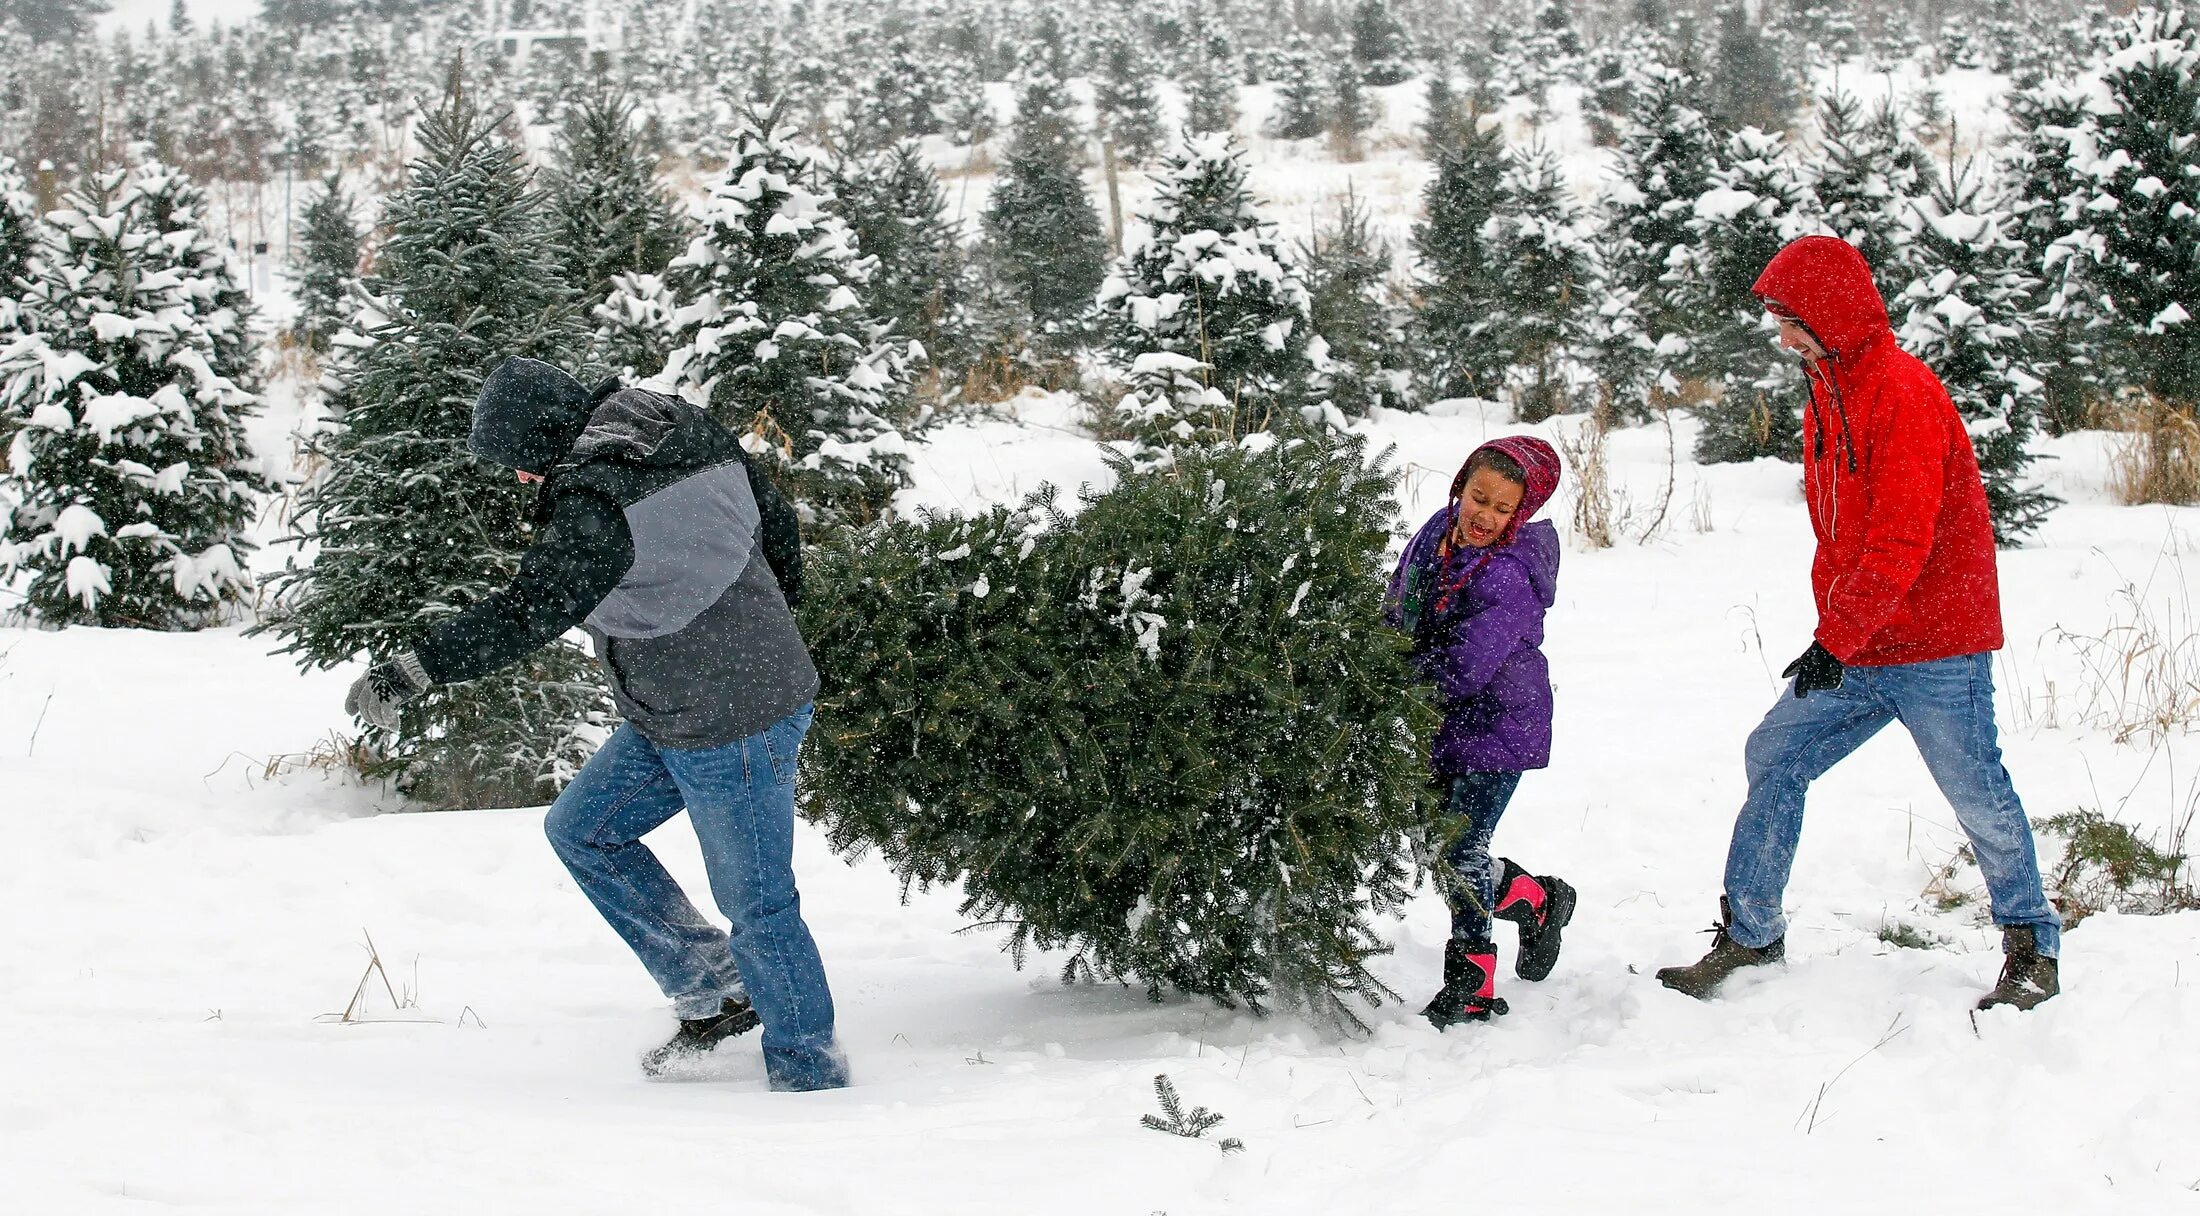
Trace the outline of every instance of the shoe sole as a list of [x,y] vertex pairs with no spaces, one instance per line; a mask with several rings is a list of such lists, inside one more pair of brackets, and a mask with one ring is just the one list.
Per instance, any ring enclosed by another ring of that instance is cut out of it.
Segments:
[[1549,934],[1550,945],[1547,955],[1540,950],[1534,959],[1524,949],[1516,956],[1515,973],[1518,978],[1533,982],[1544,980],[1554,970],[1562,948],[1562,931],[1569,924],[1577,906],[1578,892],[1562,880],[1554,878],[1549,883],[1546,925],[1535,935],[1539,942]]

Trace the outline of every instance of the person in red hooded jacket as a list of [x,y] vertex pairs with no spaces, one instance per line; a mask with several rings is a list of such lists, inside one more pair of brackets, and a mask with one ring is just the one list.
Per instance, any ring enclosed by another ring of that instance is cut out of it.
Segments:
[[1991,653],[2003,644],[1994,541],[1982,479],[1965,425],[1935,373],[1898,346],[1868,264],[1857,249],[1836,237],[1810,236],[1791,243],[1772,259],[1752,289],[1780,324],[1782,345],[1802,356],[1812,391],[1803,433],[1804,491],[1817,546],[1811,574],[1819,621],[1812,644],[1782,673],[1793,680],[1744,748],[1749,790],[1729,847],[1721,918],[1711,951],[1696,964],[1659,971],[1666,986],[1702,999],[1737,970],[1784,958],[1783,893],[1791,871],[1808,784],[1891,722],[1903,723],[1966,833],[1988,888],[1994,920],[2003,930],[2004,966],[1999,983],[1979,1004],[2030,1008],[2059,991],[2060,918],[2043,893],[2031,827],[2001,759],[1993,713]]

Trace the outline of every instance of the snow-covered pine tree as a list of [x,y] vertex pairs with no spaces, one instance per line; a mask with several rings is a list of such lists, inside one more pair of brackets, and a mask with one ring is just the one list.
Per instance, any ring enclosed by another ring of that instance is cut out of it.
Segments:
[[676,324],[674,316],[681,303],[662,274],[628,273],[613,276],[606,299],[591,310],[590,362],[627,382],[655,379],[660,376],[676,344]]
[[573,107],[560,134],[552,166],[544,184],[555,219],[559,258],[567,285],[577,293],[584,312],[608,300],[614,277],[626,274],[660,275],[688,240],[687,225],[668,195],[657,185],[655,159],[642,147],[635,125],[635,102],[624,94],[599,85]]
[[96,172],[52,214],[21,294],[31,331],[0,351],[0,409],[15,420],[1,501],[13,500],[0,534],[0,577],[28,575],[23,611],[38,622],[171,630],[203,627],[253,591],[244,561],[253,547],[243,534],[266,487],[240,425],[257,398],[217,370],[223,359],[217,338],[237,317],[221,300],[230,284],[193,255],[203,237],[163,223],[182,221],[163,167]]
[[2035,528],[2059,501],[2035,485],[2026,470],[2034,458],[2028,448],[2044,398],[2044,381],[2033,359],[2037,346],[2030,333],[2035,284],[2026,272],[2027,250],[2005,232],[2007,214],[1966,171],[1950,167],[1932,185],[1910,255],[1911,283],[1890,305],[1901,345],[1935,371],[1966,420],[1983,475],[1997,543],[2012,546]]
[[1491,260],[1502,269],[1489,318],[1489,338],[1508,358],[1507,385],[1518,421],[1534,423],[1566,410],[1570,403],[1569,363],[1586,343],[1590,321],[1590,292],[1594,264],[1589,246],[1578,231],[1580,216],[1569,195],[1557,157],[1540,144],[1511,152],[1500,180],[1498,205],[1483,234]]
[[1324,77],[1321,60],[1302,36],[1294,36],[1277,69],[1277,97],[1268,132],[1274,138],[1290,140],[1313,138],[1324,131],[1330,84]]
[[1458,147],[1469,119],[1467,113],[1456,93],[1448,71],[1440,69],[1427,76],[1424,92],[1424,113],[1421,125],[1423,156],[1432,161],[1438,160],[1446,151]]
[[1781,24],[1805,51],[1809,63],[1837,65],[1855,56],[1862,48],[1862,39],[1853,14],[1854,0],[1784,0],[1784,19]]
[[1102,72],[1093,84],[1096,115],[1103,138],[1110,142],[1119,161],[1134,165],[1145,164],[1159,151],[1166,137],[1149,54],[1124,35],[1110,38],[1102,47]]
[[1156,196],[1126,236],[1124,255],[1097,294],[1107,336],[1107,357],[1132,390],[1116,405],[1117,414],[1153,460],[1167,450],[1261,431],[1317,402],[1316,368],[1308,352],[1310,303],[1306,288],[1275,226],[1261,217],[1246,184],[1246,165],[1231,136],[1192,137],[1158,169]]
[[1891,301],[1904,290],[1912,277],[1905,263],[1906,248],[1918,204],[1932,187],[1931,155],[1904,129],[1900,111],[1886,100],[1871,114],[1848,92],[1831,91],[1817,98],[1819,144],[1811,165],[1811,183],[1825,226],[1861,251],[1873,272],[1883,297]]
[[1410,77],[1411,48],[1406,29],[1383,0],[1359,0],[1353,10],[1350,22],[1350,56],[1359,66],[1362,79],[1367,85],[1380,87],[1402,83]]
[[1575,25],[1572,10],[1567,0],[1544,0],[1538,5],[1528,35],[1519,42],[1512,57],[1517,67],[1515,77],[1529,89],[1539,107],[1545,104],[1548,87],[1554,84],[1574,83],[1587,79],[1584,67],[1587,47]]
[[1394,472],[1368,460],[1363,439],[1300,426],[1225,446],[1184,449],[1168,470],[1117,469],[1116,487],[1066,515],[1047,489],[1024,505],[973,517],[928,517],[835,539],[814,553],[802,626],[826,682],[802,777],[813,814],[845,854],[877,849],[906,883],[959,887],[967,920],[1012,925],[1010,953],[1020,964],[1031,947],[1072,951],[1066,976],[1121,976],[1260,1010],[1276,1003],[1356,1026],[1348,1000],[1388,996],[1366,966],[1382,947],[1375,922],[1411,892],[1411,835],[1427,821],[1425,749],[1434,714],[1414,695],[1397,639],[1375,625],[1387,562]]
[[2087,168],[2098,194],[2088,205],[2100,243],[2091,274],[2118,311],[2111,352],[2124,385],[2142,387],[2183,411],[2200,410],[2200,26],[2181,9],[2144,8],[2121,20],[2104,76],[2109,102],[2093,123],[2100,158]]
[[2059,434],[2088,425],[2094,405],[2103,395],[2104,342],[2113,306],[2100,301],[2087,275],[2097,238],[2090,227],[2094,215],[2085,208],[2095,196],[2092,180],[2082,169],[2094,160],[2089,91],[2073,82],[2052,80],[2012,92],[2006,103],[2011,129],[1997,174],[2011,192],[2009,234],[2026,248],[2026,274],[2036,282],[2031,332],[2037,345],[2034,361],[2046,382],[2041,420],[2048,431]]
[[1182,83],[1186,107],[1185,133],[1192,135],[1234,132],[1238,117],[1237,84],[1226,46],[1216,47],[1214,39],[1203,39],[1201,51],[1189,57],[1186,76]]
[[1695,239],[1669,262],[1688,325],[1686,367],[1697,379],[1717,387],[1717,398],[1692,407],[1703,424],[1694,450],[1700,463],[1749,460],[1764,456],[1800,460],[1800,395],[1805,386],[1794,360],[1776,347],[1775,327],[1749,288],[1779,248],[1814,228],[1810,190],[1780,137],[1747,126],[1727,139],[1707,190],[1695,201],[1689,227]]
[[870,313],[889,324],[895,334],[916,340],[933,370],[948,384],[957,383],[969,357],[968,272],[957,224],[947,216],[945,193],[915,140],[904,140],[880,155],[835,167],[831,205],[856,234],[858,248],[876,263],[863,292]]
[[1107,241],[1078,169],[1078,146],[1063,136],[1068,98],[1058,79],[1042,75],[1026,86],[1015,122],[1007,158],[982,221],[987,240],[981,255],[987,276],[1002,288],[1013,323],[1024,327],[1021,335],[988,335],[990,343],[1008,349],[1024,345],[1057,355],[1082,343],[1084,319],[1106,271]]
[[1691,227],[1697,200],[1709,189],[1717,146],[1705,114],[1702,84],[1691,74],[1652,60],[1635,72],[1632,103],[1618,149],[1618,173],[1603,201],[1599,337],[1595,345],[1599,379],[1621,416],[1638,417],[1680,395],[1687,333],[1691,332],[1690,301],[1668,269],[1674,252],[1694,245],[1696,237]]
[[1400,314],[1391,289],[1392,255],[1389,247],[1372,229],[1369,210],[1364,202],[1349,192],[1340,200],[1335,217],[1297,247],[1308,296],[1311,331],[1309,357],[1326,377],[1326,397],[1347,417],[1365,416],[1374,405],[1397,408],[1404,404],[1407,373]]
[[1716,69],[1707,76],[1714,86],[1715,109],[1723,126],[1729,129],[1753,126],[1775,131],[1788,125],[1796,105],[1795,91],[1786,65],[1780,61],[1774,44],[1764,35],[1757,18],[1742,0],[1723,0],[1717,10]]
[[331,174],[303,211],[296,286],[298,309],[291,331],[296,343],[317,355],[325,354],[334,335],[349,322],[353,309],[361,250],[361,234],[353,220],[352,203],[338,175]]
[[1375,99],[1369,95],[1361,81],[1361,71],[1357,62],[1348,56],[1338,56],[1329,63],[1331,104],[1327,120],[1327,129],[1335,147],[1341,151],[1345,160],[1357,160],[1361,155],[1361,136],[1375,125],[1378,117]]
[[1413,245],[1418,262],[1417,309],[1411,325],[1426,400],[1468,396],[1494,400],[1501,390],[1509,357],[1492,340],[1490,311],[1500,292],[1503,270],[1493,260],[1484,228],[1496,212],[1505,159],[1501,130],[1494,122],[1485,129],[1472,111],[1463,120],[1457,144],[1437,160],[1436,173],[1423,193],[1424,217],[1414,230]]
[[[262,383],[254,325],[256,314],[243,270],[228,247],[207,231],[208,209],[205,192],[182,172],[155,159],[143,159],[131,170],[130,183],[136,198],[132,206],[161,238],[146,245],[140,254],[137,272],[148,276],[171,269],[189,286],[200,326],[211,343],[210,366],[215,375],[256,396]],[[225,431],[234,424],[226,412],[218,411],[203,424]],[[227,434],[207,438],[214,451],[231,450]]]
[[[367,305],[336,343],[338,357],[326,378],[340,425],[317,440],[328,470],[301,495],[296,541],[317,549],[311,564],[291,563],[274,581],[277,608],[268,626],[304,666],[328,668],[365,654],[379,659],[412,644],[434,623],[479,601],[510,578],[528,540],[522,528],[533,491],[467,452],[472,406],[486,373],[505,357],[524,356],[571,364],[585,338],[558,266],[551,216],[518,151],[497,135],[498,119],[478,109],[454,73],[442,105],[417,126],[420,154],[408,167],[405,184],[384,200],[385,239],[361,291]],[[396,733],[369,728],[365,741],[381,758],[369,771],[393,777],[411,797],[445,808],[538,805],[578,769],[602,737],[611,709],[592,660],[578,647],[560,641],[501,673],[433,690],[404,707]]]
[[[20,307],[43,231],[35,200],[13,157],[0,155],[0,348],[6,347],[17,334],[24,321]],[[10,433],[7,423],[0,419],[0,442]]]
[[767,462],[808,519],[827,525],[875,519],[907,479],[908,445],[899,427],[913,421],[908,382],[912,352],[908,338],[891,334],[862,298],[875,266],[826,195],[814,154],[793,142],[769,117],[750,116],[739,132],[734,158],[697,213],[702,232],[668,268],[667,279],[681,305],[674,313],[673,349],[660,376],[710,412]]

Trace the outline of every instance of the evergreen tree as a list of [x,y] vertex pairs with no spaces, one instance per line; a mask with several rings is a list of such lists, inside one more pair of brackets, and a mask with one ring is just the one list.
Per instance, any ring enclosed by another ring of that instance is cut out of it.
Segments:
[[951,372],[967,363],[969,284],[957,225],[947,216],[945,194],[915,141],[903,141],[887,152],[858,164],[842,164],[833,177],[833,208],[855,233],[858,248],[877,263],[864,292],[870,313],[889,324],[894,333],[916,340],[933,366]]
[[[210,363],[213,373],[256,396],[261,386],[257,341],[252,328],[256,313],[241,267],[228,247],[207,230],[207,203],[204,191],[178,170],[154,160],[144,160],[130,174],[135,200],[134,207],[160,239],[146,244],[135,269],[141,276],[170,272],[191,285],[198,324],[211,345]],[[224,450],[227,440],[218,438],[215,449]]]
[[1455,93],[1449,73],[1439,70],[1430,74],[1425,85],[1423,122],[1421,126],[1424,156],[1431,161],[1437,160],[1449,150],[1457,148],[1464,138],[1470,119]]
[[2182,410],[2200,410],[2200,28],[2180,10],[2142,9],[2120,22],[2104,80],[2110,102],[2094,122],[2100,159],[2086,168],[2098,191],[2087,210],[2102,217],[2092,225],[2100,241],[2091,274],[2119,313],[2112,351],[2124,383],[2143,387]]
[[1308,296],[1312,337],[1308,344],[1309,358],[1326,381],[1326,397],[1347,417],[1365,416],[1375,405],[1397,408],[1403,405],[1406,363],[1398,311],[1390,286],[1392,263],[1391,247],[1373,232],[1368,207],[1350,192],[1340,202],[1334,219],[1297,247]]
[[1329,84],[1323,78],[1319,61],[1302,38],[1294,37],[1289,50],[1285,52],[1277,70],[1277,98],[1269,134],[1278,139],[1306,139],[1322,134]]
[[1669,359],[1658,356],[1692,329],[1691,302],[1669,269],[1674,253],[1696,244],[1692,224],[1697,200],[1709,189],[1717,149],[1703,107],[1701,83],[1683,71],[1652,61],[1637,72],[1633,102],[1618,150],[1619,173],[1604,201],[1600,335],[1596,345],[1599,378],[1622,416],[1645,416],[1650,405],[1668,402],[1682,390]]
[[1329,133],[1347,152],[1349,158],[1358,159],[1360,136],[1373,127],[1378,118],[1375,102],[1362,86],[1360,66],[1349,57],[1339,57],[1331,63],[1331,103],[1327,125]]
[[741,131],[735,157],[701,209],[702,234],[669,267],[668,282],[683,304],[675,313],[674,348],[661,375],[777,465],[782,484],[811,520],[830,524],[859,522],[877,516],[907,479],[908,446],[898,426],[910,421],[908,341],[890,335],[862,296],[877,263],[861,252],[854,234],[823,194],[813,154],[795,145],[767,119],[751,119]]
[[[34,199],[13,158],[0,154],[0,348],[5,348],[19,332],[26,320],[21,311],[22,298],[34,271],[34,262],[43,230]],[[0,442],[5,440],[9,428],[0,415]]]
[[1731,128],[1753,126],[1773,130],[1787,126],[1797,103],[1787,69],[1745,5],[1736,0],[1726,0],[1717,11],[1716,69],[1708,78],[1715,87],[1715,108],[1724,126]]
[[1008,307],[1029,343],[1058,351],[1078,345],[1080,325],[1106,272],[1107,242],[1077,166],[1075,147],[1059,138],[1060,120],[1053,108],[1055,83],[1048,79],[1028,88],[1018,114],[1009,152],[982,222],[988,245],[983,253],[989,277],[1003,285]]
[[824,678],[819,730],[804,752],[803,787],[834,848],[851,855],[877,848],[906,884],[960,886],[966,919],[1011,925],[1009,948],[1019,964],[1030,947],[1073,951],[1064,975],[1130,978],[1260,1010],[1279,1002],[1352,1025],[1361,1021],[1343,1001],[1389,995],[1366,966],[1382,950],[1376,924],[1411,891],[1411,836],[1425,823],[1426,743],[1434,715],[1410,689],[1402,645],[1376,623],[1387,560],[1393,472],[1369,461],[1362,439],[1307,429],[1182,452],[1171,469],[1140,472],[1119,464],[1115,488],[1064,513],[1046,489],[1024,505],[973,517],[927,517],[839,539],[816,554],[802,624]]
[[1108,333],[1107,355],[1132,388],[1116,409],[1135,436],[1152,452],[1267,429],[1274,419],[1314,403],[1314,369],[1309,353],[1308,292],[1273,225],[1261,218],[1246,185],[1244,160],[1228,135],[1191,138],[1158,172],[1156,196],[1125,241],[1124,257],[1099,291],[1100,308]]
[[[318,549],[311,565],[290,564],[276,580],[278,612],[268,625],[305,666],[329,668],[364,653],[379,658],[413,645],[431,625],[477,602],[511,578],[527,540],[522,524],[533,492],[467,452],[472,407],[487,371],[508,356],[570,361],[583,338],[558,266],[552,220],[516,149],[497,136],[498,119],[478,110],[453,73],[443,105],[418,127],[420,154],[384,207],[385,240],[361,289],[367,303],[336,347],[343,353],[327,377],[340,426],[317,441],[328,470],[302,494],[296,540]],[[573,774],[602,736],[611,705],[585,652],[562,641],[501,672],[467,683],[437,687],[405,706],[395,734],[369,728],[365,742],[383,758],[369,771],[393,777],[413,798],[448,807],[535,805]]]
[[1784,26],[1804,49],[1810,62],[1838,64],[1855,56],[1861,49],[1861,37],[1852,14],[1853,0],[1784,0],[1785,15]]
[[1104,48],[1103,74],[1094,83],[1095,108],[1104,137],[1111,141],[1118,159],[1131,164],[1145,164],[1160,149],[1165,137],[1159,99],[1146,55],[1127,38],[1112,38]]
[[1998,174],[2013,192],[2008,233],[2026,249],[2026,275],[2036,282],[2031,330],[2038,348],[2035,360],[2046,382],[2041,418],[2048,431],[2058,434],[2086,426],[2095,401],[2103,395],[2102,372],[2106,323],[2114,308],[2100,302],[2086,274],[2095,240],[2086,206],[2095,196],[2092,180],[2082,169],[2091,160],[2090,97],[2085,90],[2069,82],[2045,82],[2031,89],[2012,92],[2007,104],[2012,129]]
[[2058,501],[2031,483],[2026,469],[2034,458],[2027,448],[2044,401],[2045,382],[2032,358],[2038,346],[2030,333],[2035,282],[2026,273],[2027,250],[2004,232],[2005,214],[1965,172],[1950,168],[1932,185],[1911,259],[1915,277],[1889,310],[1898,319],[1900,343],[1936,373],[1967,422],[1983,476],[1997,543],[2011,546],[2035,528]]
[[588,318],[593,327],[590,343],[591,363],[628,382],[658,379],[675,347],[679,301],[663,275],[640,273],[614,275],[606,299],[592,309]]
[[1775,327],[1750,289],[1777,250],[1810,230],[1813,200],[1780,138],[1749,127],[1730,135],[1706,192],[1696,200],[1689,226],[1695,240],[1672,258],[1671,268],[1689,323],[1683,364],[1698,380],[1717,386],[1718,398],[1694,408],[1704,426],[1695,445],[1699,463],[1748,460],[1769,455],[1792,461],[1800,458],[1800,393],[1804,386],[1793,360],[1777,348]]
[[0,352],[0,401],[16,423],[0,500],[13,500],[0,531],[0,576],[29,576],[23,609],[39,622],[171,630],[203,627],[252,593],[244,562],[256,495],[267,491],[241,426],[258,401],[220,370],[219,330],[235,318],[218,300],[226,289],[218,270],[190,256],[201,236],[164,223],[180,218],[162,194],[171,184],[162,166],[97,172],[50,217],[48,245],[32,256],[21,299],[31,331]]
[[687,230],[672,201],[656,183],[654,158],[644,151],[635,133],[635,104],[625,95],[600,87],[582,99],[567,117],[545,185],[555,219],[557,247],[567,285],[576,291],[584,311],[608,299],[614,277],[625,274],[660,274],[686,244]]
[[1912,217],[1920,200],[1931,187],[1930,154],[1905,132],[1899,111],[1887,102],[1869,117],[1854,96],[1835,91],[1818,99],[1820,145],[1813,164],[1812,187],[1824,220],[1832,232],[1857,247],[1871,267],[1883,297],[1892,300],[1910,282],[1905,257]]
[[319,355],[328,352],[331,340],[350,320],[361,252],[361,236],[353,221],[351,199],[344,191],[339,177],[332,174],[305,208],[302,219],[301,259],[297,277],[298,314],[290,331],[300,346]]
[[1587,49],[1574,24],[1572,14],[1566,0],[1542,0],[1527,36],[1519,42],[1512,56],[1516,67],[1513,74],[1535,97],[1539,107],[1550,84],[1576,82],[1586,77],[1583,66]]
[[1353,10],[1350,22],[1350,56],[1359,68],[1361,78],[1367,85],[1388,86],[1404,82],[1411,74],[1407,61],[1411,53],[1406,30],[1383,0],[1360,0]]
[[1186,102],[1185,132],[1190,135],[1233,134],[1238,117],[1237,82],[1231,71],[1226,48],[1217,52],[1209,42],[1204,42],[1202,51],[1191,58],[1183,88]]
[[1502,268],[1488,321],[1491,341],[1512,364],[1506,375],[1518,420],[1533,423],[1565,411],[1569,403],[1567,363],[1585,343],[1589,327],[1589,290],[1594,265],[1588,245],[1578,232],[1579,212],[1569,198],[1558,159],[1544,147],[1532,147],[1511,154],[1500,182],[1498,205],[1484,232],[1493,264]]
[[1419,267],[1414,345],[1422,360],[1421,374],[1427,398],[1474,397],[1493,399],[1500,393],[1508,358],[1494,343],[1490,312],[1501,288],[1502,269],[1495,264],[1485,228],[1496,211],[1505,158],[1501,132],[1494,124],[1485,130],[1471,113],[1463,124],[1458,146],[1438,158],[1436,173],[1423,194],[1425,217],[1414,229],[1413,244]]

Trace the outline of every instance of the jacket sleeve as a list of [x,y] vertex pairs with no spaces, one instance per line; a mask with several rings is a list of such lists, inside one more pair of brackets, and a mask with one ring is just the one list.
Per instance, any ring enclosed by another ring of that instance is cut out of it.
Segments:
[[1466,700],[1480,694],[1538,623],[1545,608],[1525,571],[1516,560],[1492,560],[1478,576],[1477,592],[1487,605],[1455,626],[1449,643],[1431,655],[1428,669],[1445,701]]
[[1852,568],[1834,575],[1815,638],[1838,659],[1847,662],[1890,620],[1910,593],[1932,550],[1946,482],[1950,435],[1941,411],[1935,410],[1930,390],[1921,385],[1897,384],[1883,390],[1899,395],[1885,405],[1883,421],[1870,438],[1865,510],[1849,517],[1861,520],[1864,533],[1860,553]]
[[634,561],[632,534],[622,511],[606,497],[588,491],[568,491],[558,497],[551,518],[533,545],[525,553],[511,582],[460,614],[436,625],[416,648],[424,672],[437,683],[464,681],[487,675],[549,643],[581,623],[616,586]]

